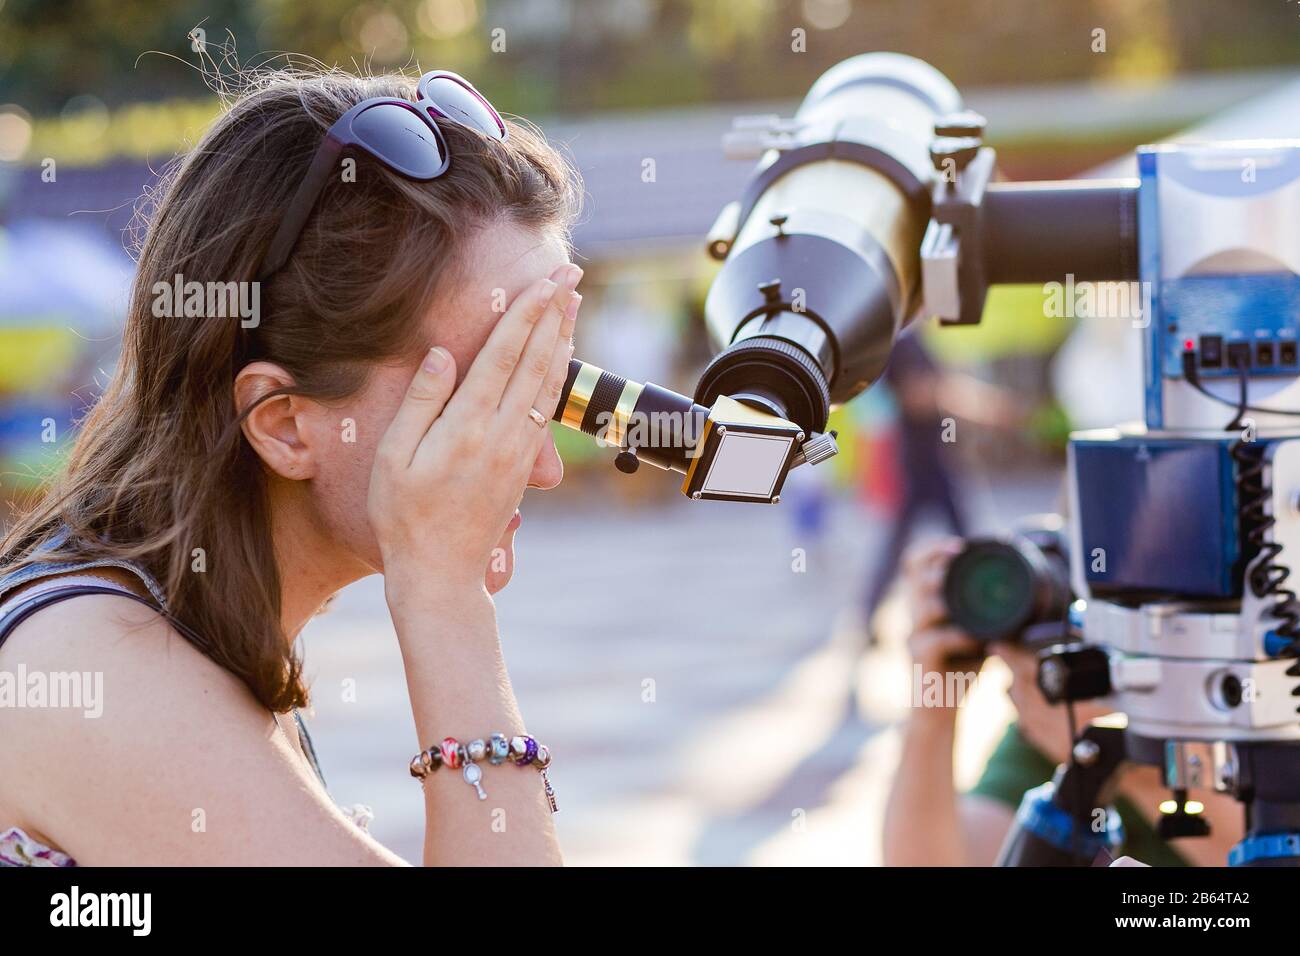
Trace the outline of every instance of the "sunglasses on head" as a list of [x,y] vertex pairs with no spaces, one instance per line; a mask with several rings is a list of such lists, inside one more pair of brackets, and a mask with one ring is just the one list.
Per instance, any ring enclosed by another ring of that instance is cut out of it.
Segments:
[[424,74],[418,82],[416,102],[384,97],[367,99],[352,107],[329,128],[286,212],[264,258],[258,278],[265,279],[281,269],[288,260],[309,217],[331,177],[336,174],[341,156],[349,150],[358,150],[383,163],[388,169],[415,181],[430,181],[444,174],[452,161],[438,122],[448,121],[467,126],[502,142],[507,138],[507,127],[498,112],[468,81],[451,71],[434,71]]

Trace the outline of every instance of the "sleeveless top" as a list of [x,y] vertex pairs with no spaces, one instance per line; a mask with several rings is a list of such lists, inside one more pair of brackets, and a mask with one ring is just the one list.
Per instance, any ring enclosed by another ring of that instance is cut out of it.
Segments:
[[[0,579],[0,647],[19,623],[43,607],[84,594],[110,594],[125,597],[151,607],[165,618],[171,627],[200,646],[205,642],[183,624],[169,616],[162,586],[151,573],[139,564],[127,560],[102,559],[86,562],[34,562]],[[75,860],[56,848],[46,846],[15,826],[8,826],[0,819],[0,866],[76,866]],[[139,579],[153,600],[149,600],[109,579],[95,576],[92,571],[99,568],[118,568],[132,573]],[[300,713],[294,708],[293,715],[302,751],[323,787],[325,783],[307,727]],[[366,830],[373,815],[368,806],[356,804],[340,808],[359,829]],[[28,583],[33,585],[12,599],[6,599],[6,593]],[[66,534],[61,532],[38,550],[55,546]],[[63,576],[41,584],[33,583],[56,575]]]

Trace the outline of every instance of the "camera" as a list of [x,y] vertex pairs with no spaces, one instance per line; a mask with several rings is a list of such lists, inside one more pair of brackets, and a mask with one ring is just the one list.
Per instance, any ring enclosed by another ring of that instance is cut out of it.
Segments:
[[1070,585],[1069,561],[1063,522],[1056,516],[1045,516],[1007,536],[970,538],[948,565],[941,591],[950,622],[980,641],[1015,641],[1030,644],[1049,644],[1062,642],[1069,631],[1067,616],[1073,597]]

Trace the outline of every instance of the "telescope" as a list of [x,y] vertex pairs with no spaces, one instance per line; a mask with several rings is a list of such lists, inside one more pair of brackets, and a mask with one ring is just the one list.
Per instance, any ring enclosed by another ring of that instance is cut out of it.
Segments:
[[852,399],[881,377],[898,334],[919,315],[934,315],[949,325],[979,322],[988,283],[1040,281],[1070,270],[1077,279],[1136,278],[1136,189],[1128,183],[992,184],[995,154],[981,143],[984,119],[965,108],[959,92],[940,72],[917,58],[874,52],[845,60],[817,79],[792,119],[764,116],[738,118],[723,143],[728,157],[758,160],[740,199],[725,206],[707,235],[707,254],[723,262],[704,302],[706,325],[715,353],[689,398],[656,385],[636,383],[574,359],[555,420],[618,448],[616,467],[632,473],[642,461],[683,474],[682,492],[692,498],[776,503],[790,468],[821,463],[839,452],[827,422],[832,408]]
[[880,378],[898,334],[920,315],[952,326],[979,323],[990,283],[1120,283],[1141,306],[1132,327],[1143,338],[1143,422],[1070,435],[1068,580],[1026,548],[986,541],[957,572],[947,595],[958,609],[998,612],[985,631],[1016,634],[1056,616],[1072,639],[1041,653],[1038,686],[1052,702],[1099,699],[1118,719],[1085,727],[1053,779],[1026,794],[998,860],[1001,865],[1085,865],[1120,842],[1116,813],[1104,812],[1120,766],[1134,762],[1156,766],[1173,797],[1160,805],[1159,832],[1168,839],[1209,832],[1189,789],[1213,787],[1244,804],[1247,830],[1228,861],[1243,866],[1300,866],[1300,602],[1291,576],[1300,537],[1300,140],[1139,147],[1137,179],[1054,183],[995,183],[996,154],[982,142],[985,123],[937,70],[911,57],[877,52],[851,58],[818,78],[793,118],[741,117],[724,143],[732,156],[759,160],[739,201],[725,206],[707,237],[708,253],[723,262],[704,304],[714,355],[690,397],[573,362],[556,420],[619,447],[617,465],[629,472],[642,460],[685,475],[681,489],[692,498],[777,502],[788,470],[837,453],[828,413]]

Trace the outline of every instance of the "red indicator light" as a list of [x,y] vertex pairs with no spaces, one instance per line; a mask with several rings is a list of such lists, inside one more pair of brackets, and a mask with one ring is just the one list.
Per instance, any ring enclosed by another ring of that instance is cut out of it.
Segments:
[[1194,344],[1193,340],[1189,339],[1184,341],[1184,349],[1189,352],[1194,350]]

